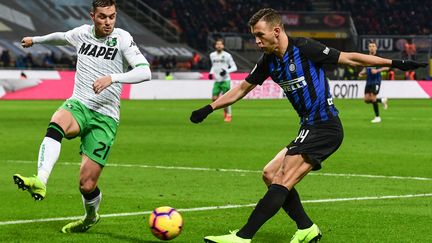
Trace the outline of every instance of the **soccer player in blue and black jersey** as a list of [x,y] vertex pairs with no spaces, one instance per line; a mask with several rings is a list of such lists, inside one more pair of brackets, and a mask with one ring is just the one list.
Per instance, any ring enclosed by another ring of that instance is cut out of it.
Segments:
[[[389,70],[389,67],[366,67],[359,73],[359,77],[364,77],[366,74],[366,81],[364,101],[368,104],[372,103],[375,115],[375,118],[370,122],[377,123],[381,122],[381,116],[380,118],[378,103],[382,103],[384,105],[384,109],[387,109],[388,105],[388,99],[384,97],[382,98],[376,98],[380,90],[381,82],[381,72]],[[377,56],[377,47],[376,42],[372,41],[368,43],[368,47],[369,55]]]
[[257,86],[262,84],[269,76],[283,89],[288,99],[300,117],[300,129],[297,137],[277,154],[265,167],[263,173],[263,178],[268,187],[268,191],[258,203],[244,226],[239,230],[227,235],[217,236],[208,236],[204,238],[205,242],[230,243],[248,243],[263,224],[283,208],[296,223],[299,230],[292,237],[291,242],[314,242],[321,238],[321,232],[304,211],[295,185],[312,170],[320,170],[322,162],[338,149],[342,142],[343,136],[343,129],[331,96],[328,82],[326,80],[323,64],[346,64],[352,66],[392,66],[399,69],[408,70],[426,66],[426,64],[403,60],[392,60],[366,54],[342,52],[307,38],[294,38],[288,37],[284,30],[281,17],[275,10],[266,8],[255,13],[249,21],[250,28],[258,46],[264,53],[248,76],[242,81],[240,85],[232,89],[212,103],[192,112],[190,119],[195,123],[201,122],[214,110],[226,107],[238,101]]

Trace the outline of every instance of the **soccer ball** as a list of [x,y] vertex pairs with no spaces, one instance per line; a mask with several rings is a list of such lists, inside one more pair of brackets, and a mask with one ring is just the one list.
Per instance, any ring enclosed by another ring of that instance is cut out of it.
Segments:
[[167,206],[162,206],[164,207],[159,207],[155,209],[151,214],[149,218],[149,223],[150,229],[153,235],[158,238],[162,240],[169,240],[173,239],[179,235],[182,231],[183,221],[182,217],[178,211],[171,207]]

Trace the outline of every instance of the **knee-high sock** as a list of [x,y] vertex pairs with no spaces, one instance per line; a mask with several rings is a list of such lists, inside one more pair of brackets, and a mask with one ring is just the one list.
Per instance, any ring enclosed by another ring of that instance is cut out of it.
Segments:
[[310,227],[314,224],[313,223],[304,210],[298,193],[295,188],[292,188],[285,201],[282,207],[287,213],[290,217],[292,219],[296,222],[298,229],[305,229]]
[[40,146],[38,160],[38,172],[37,177],[46,185],[51,172],[53,168],[59,157],[61,149],[61,141],[64,136],[64,132],[60,126],[52,122],[48,127],[46,135],[42,142]]
[[227,106],[229,107],[224,108],[225,113],[228,115],[232,115],[232,110],[231,106]]
[[256,206],[249,218],[247,223],[237,232],[237,236],[247,239],[251,239],[259,229],[265,222],[276,214],[282,206],[290,192],[287,188],[281,185],[275,184],[271,184],[267,192],[264,196],[259,202]]
[[91,220],[95,220],[97,211],[98,211],[100,202],[102,198],[102,194],[98,187],[96,187],[94,191],[90,193],[86,194],[82,194],[82,199],[85,211],[85,218]]
[[373,107],[375,114],[376,118],[377,117],[381,116],[379,115],[379,111],[378,102],[374,101],[376,102],[373,102]]

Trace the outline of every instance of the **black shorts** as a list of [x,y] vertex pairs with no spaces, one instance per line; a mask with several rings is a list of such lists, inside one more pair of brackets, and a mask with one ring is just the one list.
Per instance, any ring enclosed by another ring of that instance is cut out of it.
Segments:
[[292,141],[287,147],[288,150],[286,154],[291,155],[302,154],[303,156],[307,156],[308,160],[313,166],[313,170],[317,170],[321,169],[321,163],[338,149],[342,142],[343,138],[343,128],[339,117],[334,117],[329,120],[317,123],[313,125],[309,125],[305,124],[301,126],[297,138]]
[[380,84],[374,84],[370,85],[366,85],[365,88],[365,94],[368,93],[372,93],[376,95],[379,93],[380,88]]

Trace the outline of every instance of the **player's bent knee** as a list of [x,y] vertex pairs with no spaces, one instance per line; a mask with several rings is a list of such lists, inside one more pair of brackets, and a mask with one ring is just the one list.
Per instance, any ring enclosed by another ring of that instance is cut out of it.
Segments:
[[266,185],[270,185],[272,182],[273,176],[274,178],[274,173],[272,173],[269,171],[265,169],[264,169],[262,174],[262,178]]
[[88,180],[84,182],[82,180],[80,183],[80,192],[83,194],[88,194],[94,191],[96,187],[97,186],[95,181],[89,180]]

